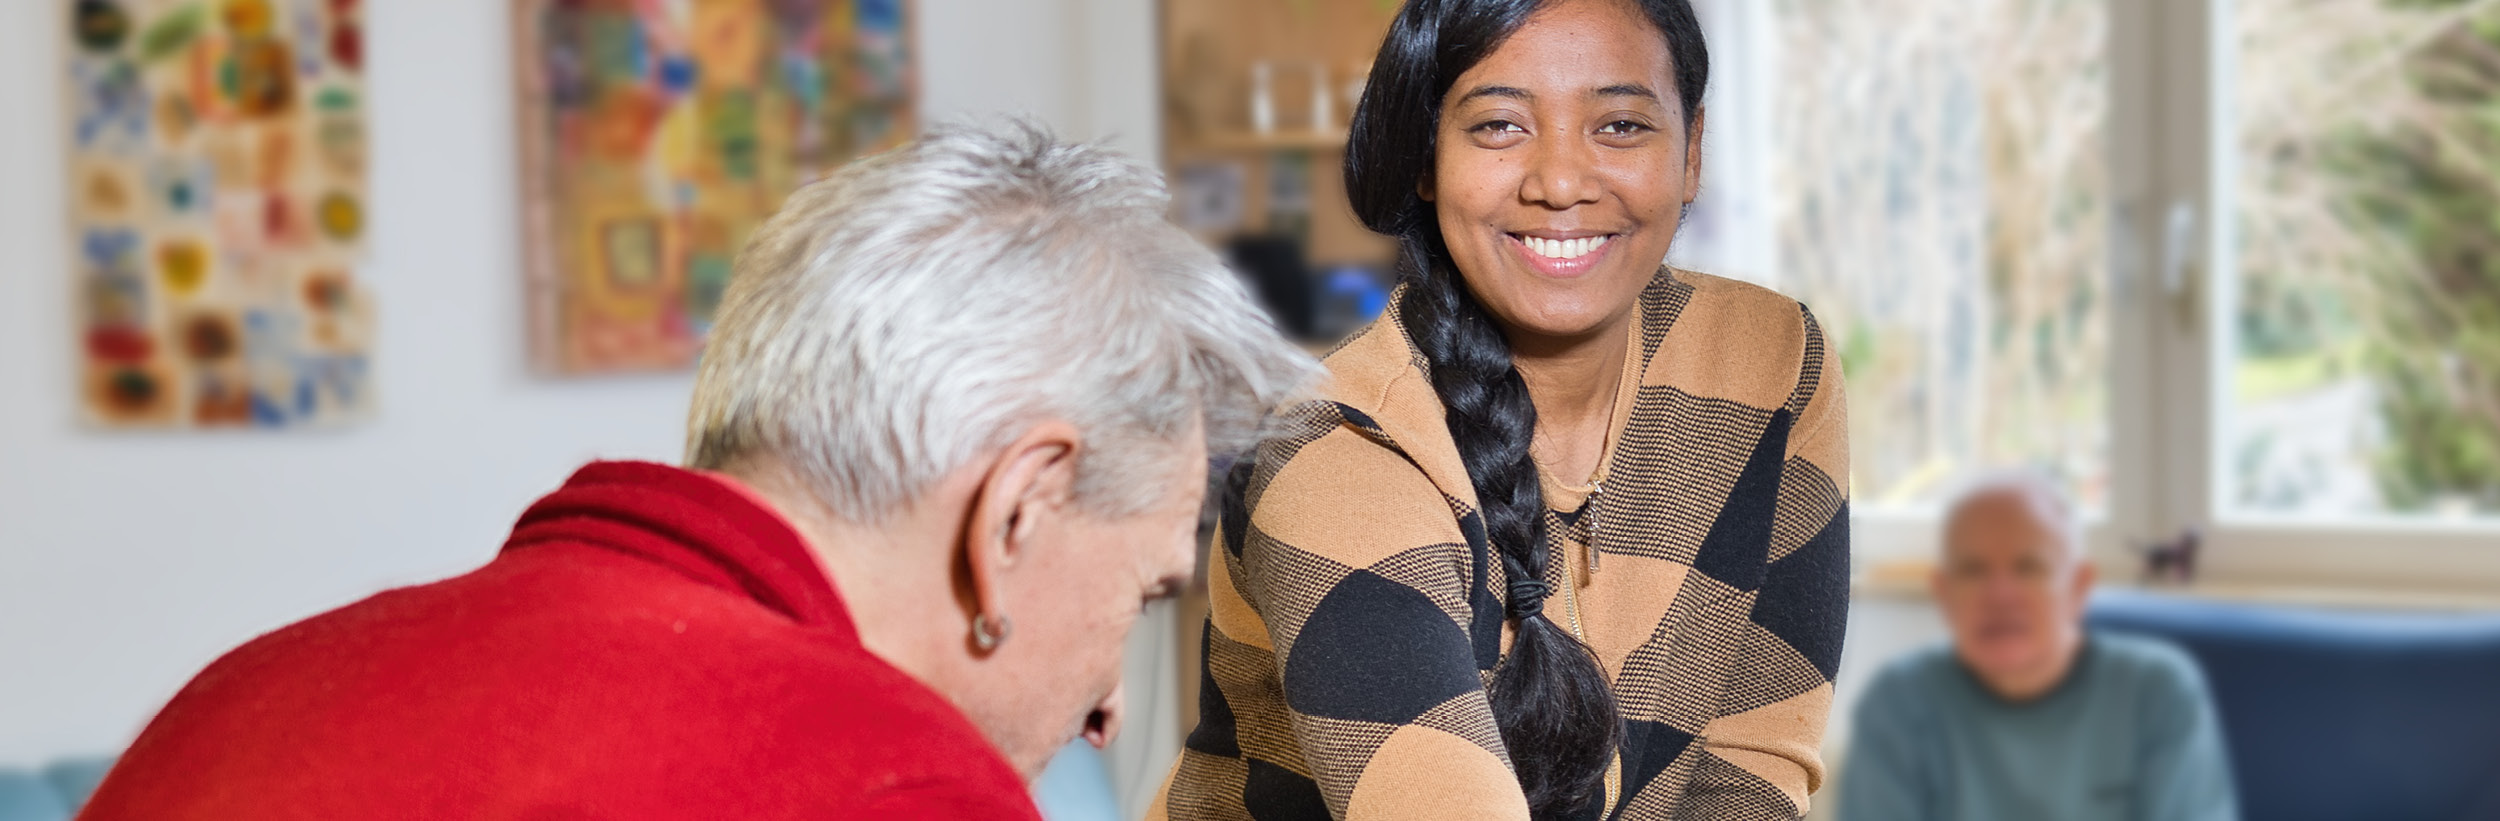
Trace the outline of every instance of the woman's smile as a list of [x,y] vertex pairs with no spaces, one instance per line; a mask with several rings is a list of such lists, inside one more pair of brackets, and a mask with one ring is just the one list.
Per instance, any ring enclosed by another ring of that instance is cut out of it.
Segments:
[[1507,244],[1528,267],[1546,276],[1561,279],[1577,278],[1592,270],[1608,256],[1607,252],[1617,234],[1608,233],[1536,231],[1506,234]]

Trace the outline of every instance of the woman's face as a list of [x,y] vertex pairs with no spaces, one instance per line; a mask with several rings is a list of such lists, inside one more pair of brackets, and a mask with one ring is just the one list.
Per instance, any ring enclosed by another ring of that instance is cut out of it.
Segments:
[[1538,11],[1496,50],[1458,78],[1442,101],[1434,170],[1420,192],[1435,208],[1441,233],[1467,286],[1517,340],[1585,338],[1621,329],[1669,249],[1683,209],[1698,193],[1699,134],[1687,134],[1674,81],[1672,57],[1663,35],[1636,7],[1623,0],[1559,0]]

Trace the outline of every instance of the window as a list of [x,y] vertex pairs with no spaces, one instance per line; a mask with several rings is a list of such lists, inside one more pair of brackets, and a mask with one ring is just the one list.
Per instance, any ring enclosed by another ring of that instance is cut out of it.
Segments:
[[2357,0],[2239,0],[2233,17],[2237,174],[2219,182],[2233,205],[2227,274],[2236,275],[2236,304],[2222,342],[2229,347],[2224,502],[2234,512],[2319,519],[2397,516],[2455,520],[2500,515],[2500,220],[2500,47],[2500,7],[2490,2]]
[[[2030,465],[2067,479],[2087,507],[2100,508],[2108,478],[2105,111],[2105,17],[2100,0],[1782,0],[1747,4],[1763,36],[1720,43],[1766,45],[1769,59],[1745,61],[1763,74],[1743,89],[1768,115],[1747,118],[1768,127],[1768,172],[1744,183],[1766,191],[1759,213],[1771,251],[1729,266],[1802,299],[1815,309],[1851,380],[1853,458],[1858,507],[1878,511],[1929,508],[1965,473],[1991,466]],[[1723,132],[1704,144],[1715,152],[1753,139]]]
[[1956,478],[1978,469],[2029,465],[2065,479],[2094,520],[2095,545],[2125,579],[2135,548],[2194,527],[2204,535],[2207,581],[2320,584],[2500,585],[2500,219],[2500,19],[2498,0],[1702,0],[1717,67],[1709,103],[1705,195],[1677,248],[1679,264],[1765,283],[1809,302],[1850,374],[1860,551],[1877,559],[1931,550],[1936,507]]

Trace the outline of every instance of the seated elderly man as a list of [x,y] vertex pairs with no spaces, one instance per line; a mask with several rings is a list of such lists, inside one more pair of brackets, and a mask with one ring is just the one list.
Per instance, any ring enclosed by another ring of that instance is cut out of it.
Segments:
[[92,819],[455,818],[1036,818],[1024,784],[1072,737],[1104,743],[1116,729],[1122,641],[1146,601],[1175,593],[1188,577],[1209,449],[1246,445],[1262,415],[1317,367],[1279,335],[1216,258],[1162,219],[1166,196],[1153,173],[1096,148],[1066,145],[1021,127],[943,130],[797,192],[742,254],[694,388],[687,469],[644,463],[593,463],[526,511],[493,561],[459,578],[384,593],[251,641],[208,667],[161,712],[102,785],[85,816]]
[[1856,709],[1854,737],[1843,763],[1837,808],[1847,821],[2047,821],[2101,819],[2136,821],[2227,821],[2238,815],[2220,731],[2197,666],[2179,650],[2152,640],[2086,632],[2081,621],[2095,571],[2083,555],[2079,524],[2068,502],[2039,477],[2011,473],[1979,482],[1951,507],[1945,527],[1944,554],[1930,585],[1951,632],[1951,645],[1904,657],[1880,672]]

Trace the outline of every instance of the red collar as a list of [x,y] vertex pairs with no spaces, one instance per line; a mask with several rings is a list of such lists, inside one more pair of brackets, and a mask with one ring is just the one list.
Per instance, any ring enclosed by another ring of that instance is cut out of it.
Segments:
[[843,602],[803,539],[781,516],[720,479],[676,467],[646,462],[594,462],[578,470],[561,488],[538,501],[523,513],[502,550],[507,552],[550,542],[590,543],[667,566],[699,582],[742,594],[804,626],[830,628],[854,644],[858,634]]

